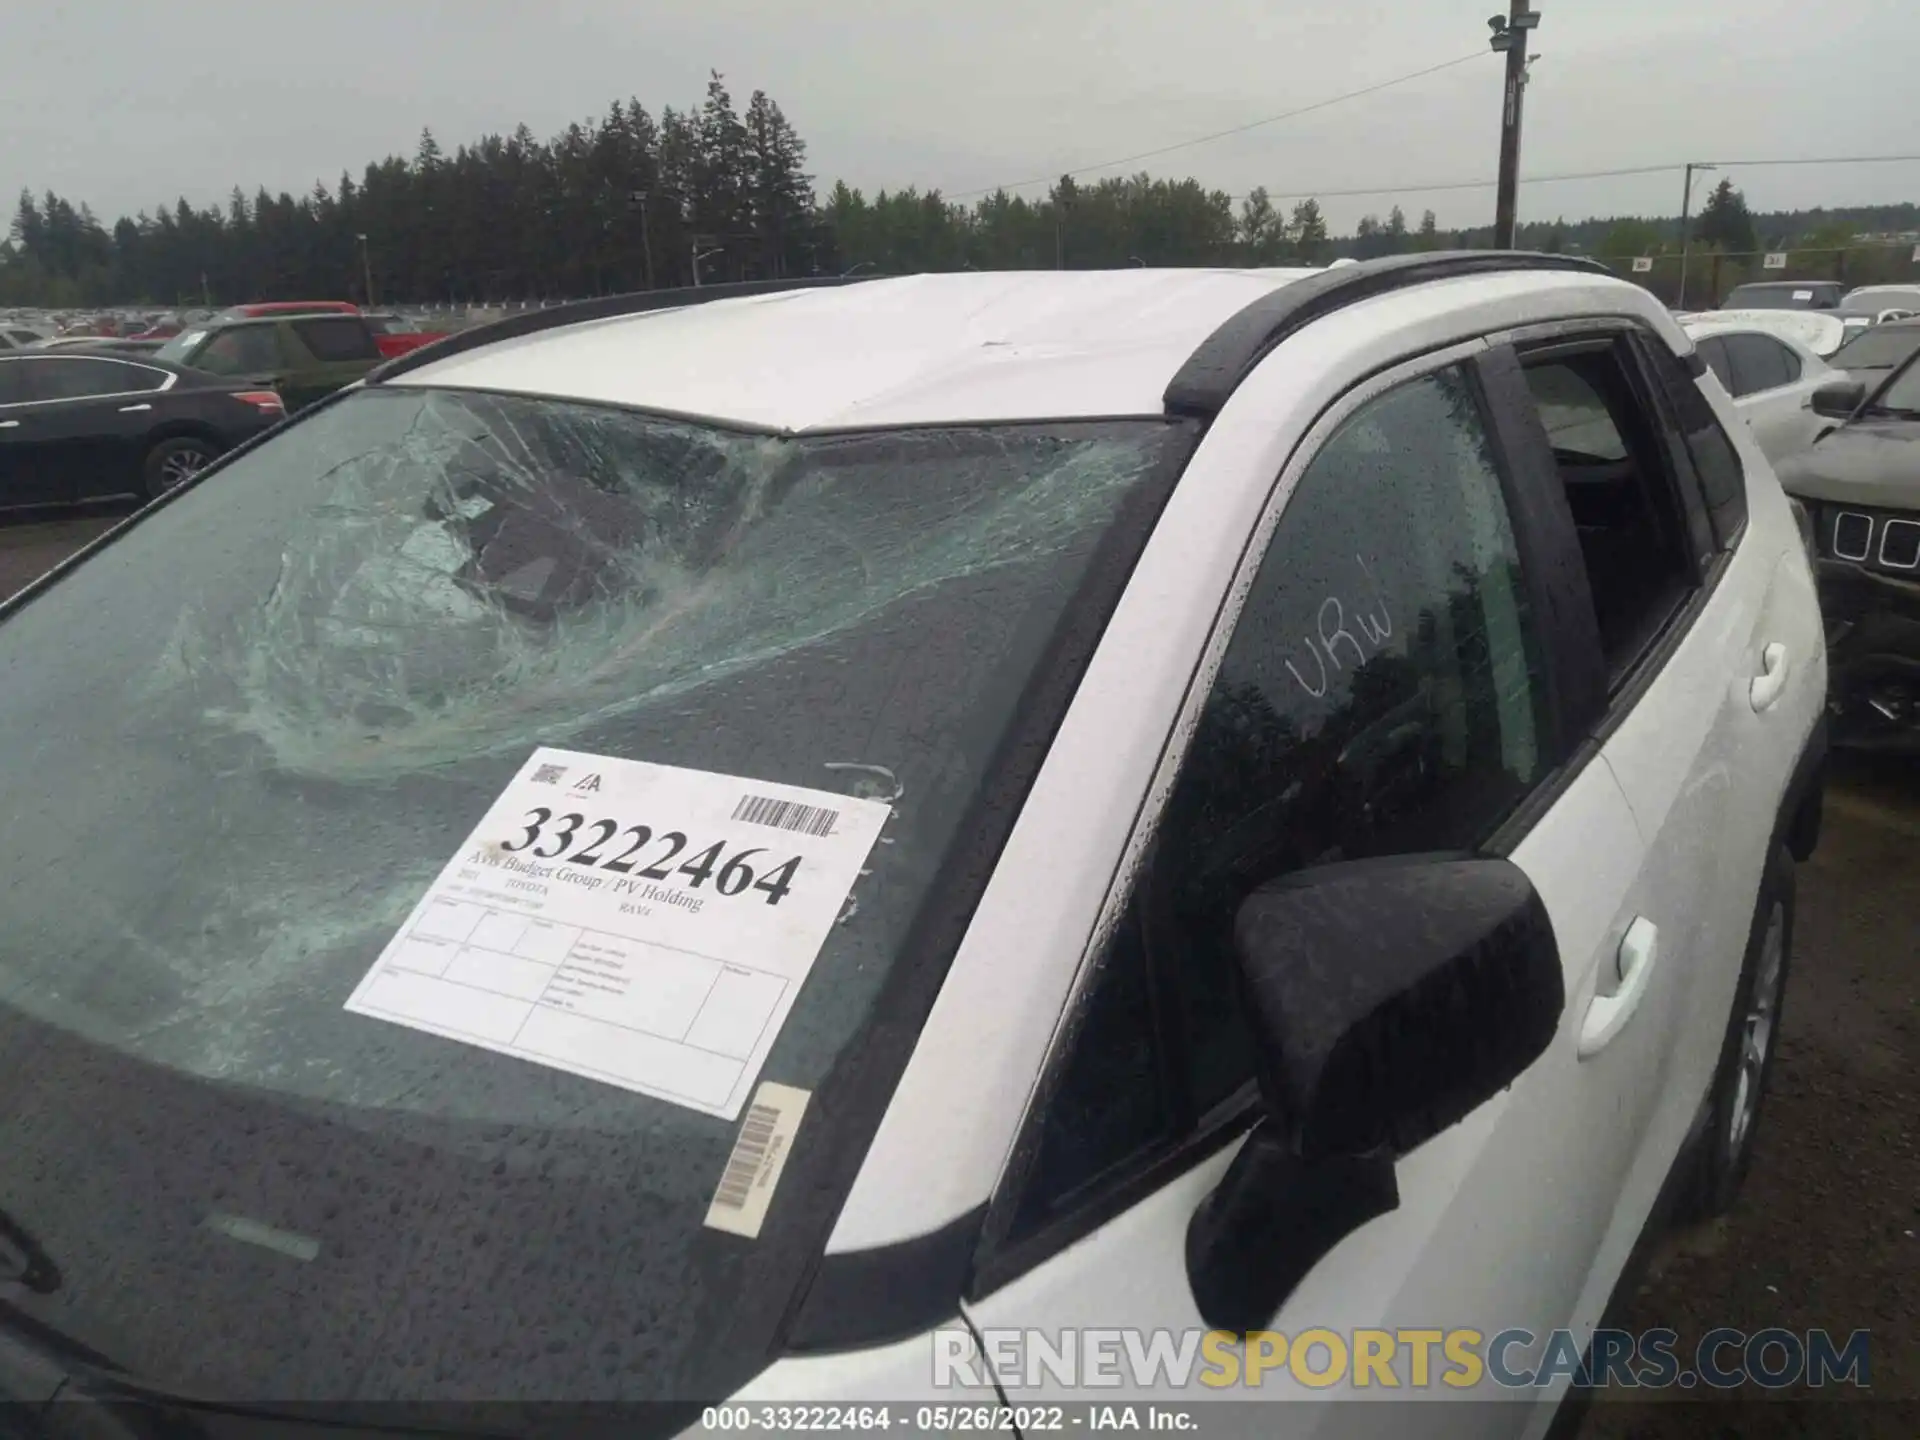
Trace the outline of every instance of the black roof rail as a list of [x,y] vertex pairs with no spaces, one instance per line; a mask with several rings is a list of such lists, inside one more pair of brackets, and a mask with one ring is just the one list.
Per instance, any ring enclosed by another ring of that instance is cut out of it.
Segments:
[[835,276],[737,282],[633,292],[578,301],[521,313],[459,331],[387,361],[367,374],[367,383],[375,384],[449,357],[497,342],[566,325],[689,306],[723,299],[859,283],[881,277],[867,274],[858,276]]
[[1615,273],[1599,262],[1579,257],[1526,252],[1473,250],[1399,255],[1335,268],[1282,286],[1255,300],[1225,321],[1196,349],[1169,383],[1162,402],[1169,413],[1205,417],[1215,416],[1253,368],[1281,342],[1314,321],[1363,300],[1442,279],[1514,271],[1569,271],[1611,276]]

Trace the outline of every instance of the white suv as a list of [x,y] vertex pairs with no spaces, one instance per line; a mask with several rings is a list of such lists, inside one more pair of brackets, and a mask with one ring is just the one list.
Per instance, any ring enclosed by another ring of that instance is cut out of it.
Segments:
[[[1816,840],[1826,656],[1803,534],[1766,461],[1676,324],[1642,291],[1579,261],[1478,252],[1309,271],[961,274],[601,302],[514,318],[404,359],[207,470],[5,610],[0,626],[0,984],[0,1205],[12,1249],[7,1330],[69,1386],[228,1401],[673,1399],[646,1424],[698,1424],[702,1402],[1010,1400],[1043,1429],[1048,1401],[1210,1397],[1161,1377],[1080,1389],[996,1346],[970,1375],[941,1369],[978,1332],[1190,1341],[1206,1330],[1592,1330],[1668,1196],[1705,1212],[1730,1204],[1750,1153],[1792,941],[1794,868]],[[1399,1427],[1485,1435],[1541,1428],[1565,1377],[1511,1406],[1429,1407]],[[1376,1431],[1358,1405],[1296,1415],[1316,1436]],[[1287,1420],[1231,1406],[1205,1432],[1290,1433]]]

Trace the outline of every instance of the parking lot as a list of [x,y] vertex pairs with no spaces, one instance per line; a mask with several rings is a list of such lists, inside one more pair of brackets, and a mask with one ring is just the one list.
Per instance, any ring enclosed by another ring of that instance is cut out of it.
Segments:
[[[1830,783],[1822,847],[1800,874],[1798,927],[1775,1081],[1751,1179],[1737,1211],[1724,1221],[1669,1237],[1621,1320],[1631,1328],[1672,1327],[1686,1342],[1715,1327],[1872,1330],[1871,1387],[1876,1396],[1920,1399],[1920,1346],[1913,1279],[1920,1259],[1920,881],[1920,763],[1845,757]],[[1694,1405],[1626,1406],[1602,1401],[1580,1433],[1590,1437],[1825,1434],[1912,1435],[1913,1409],[1862,1405],[1840,1426],[1792,1407],[1764,1405],[1705,1427]],[[0,593],[10,593],[124,518],[125,506],[73,516],[20,515],[0,523]]]

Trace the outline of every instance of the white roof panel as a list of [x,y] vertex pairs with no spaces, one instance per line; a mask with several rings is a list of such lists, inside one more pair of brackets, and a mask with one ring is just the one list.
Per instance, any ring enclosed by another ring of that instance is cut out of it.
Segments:
[[862,426],[1159,414],[1166,384],[1217,325],[1257,297],[1318,270],[1150,270],[1090,272],[967,272],[875,280],[847,286],[796,290],[556,327],[427,364],[388,383],[400,385],[470,387],[628,405],[789,432]]

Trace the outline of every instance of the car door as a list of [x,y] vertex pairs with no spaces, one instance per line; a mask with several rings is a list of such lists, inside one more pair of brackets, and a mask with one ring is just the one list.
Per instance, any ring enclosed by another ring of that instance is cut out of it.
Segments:
[[1722,336],[1735,379],[1740,411],[1751,426],[1763,452],[1771,459],[1784,458],[1812,442],[1805,396],[1795,387],[1804,367],[1791,350],[1770,336],[1745,331]]
[[[1663,1031],[1638,1017],[1596,1047],[1590,1007],[1618,990],[1616,966],[1644,887],[1645,850],[1623,790],[1584,734],[1603,693],[1595,617],[1581,588],[1572,519],[1556,482],[1540,483],[1541,426],[1512,355],[1454,353],[1418,362],[1353,392],[1317,427],[1290,465],[1271,542],[1250,549],[1242,610],[1223,622],[1217,674],[1203,673],[1180,732],[1191,736],[1163,807],[1142,813],[1135,880],[1110,897],[1110,937],[1082,980],[1022,1139],[988,1216],[988,1244],[967,1318],[982,1334],[1138,1328],[1196,1340],[1208,1328],[1187,1274],[1187,1231],[1255,1117],[1251,1045],[1223,929],[1250,884],[1297,867],[1384,855],[1466,850],[1507,856],[1535,885],[1556,931],[1567,1002],[1549,1050],[1507,1090],[1399,1161],[1399,1207],[1350,1231],[1312,1268],[1270,1322],[1274,1332],[1335,1337],[1300,1368],[1277,1365],[1262,1392],[1365,1393],[1368,1384],[1439,1397],[1441,1326],[1471,1344],[1518,1325],[1540,1337],[1581,1317],[1586,1296],[1611,1284],[1593,1266],[1644,1148]],[[1376,1434],[1380,1418],[1352,1405],[1282,1416],[1237,1408],[1205,1423],[1209,1433]],[[1528,1405],[1433,1407],[1425,1434],[1518,1435],[1536,1412]],[[1029,1355],[988,1350],[1011,1400],[1089,1398]],[[1105,1393],[1207,1398],[1189,1366],[1124,1376]],[[1376,1329],[1374,1360],[1398,1378],[1361,1380],[1340,1337]],[[1523,474],[1508,453],[1517,427],[1531,447]],[[1518,1367],[1539,1350],[1515,1345],[1503,1358]]]
[[34,364],[37,401],[34,418],[36,463],[53,475],[63,501],[84,500],[137,492],[139,465],[153,421],[154,396],[172,380],[168,372],[129,361],[99,356],[47,356]]
[[300,367],[285,397],[290,412],[310,404],[363,377],[381,358],[371,330],[359,316],[341,315],[304,317],[288,322],[288,347],[302,353]]
[[224,378],[261,381],[284,393],[289,381],[292,358],[284,347],[279,326],[273,322],[243,321],[213,331],[193,349],[185,363],[195,368]]
[[36,424],[31,381],[32,358],[21,355],[0,356],[0,508],[46,503],[58,499],[50,472],[37,463],[34,452],[39,429]]

